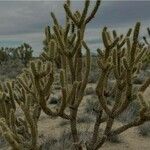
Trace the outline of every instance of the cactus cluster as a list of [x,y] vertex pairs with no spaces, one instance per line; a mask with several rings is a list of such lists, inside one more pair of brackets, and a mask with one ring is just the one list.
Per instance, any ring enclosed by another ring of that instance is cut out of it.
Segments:
[[[113,127],[115,120],[123,111],[127,109],[129,105],[133,100],[133,79],[139,74],[144,58],[147,53],[149,47],[145,44],[141,46],[139,42],[140,23],[138,22],[133,29],[129,29],[126,35],[118,35],[114,29],[111,33],[105,26],[102,32],[102,38],[104,46],[104,49],[98,49],[98,57],[97,62],[100,70],[98,83],[95,90],[99,101],[99,104],[91,138],[86,141],[82,142],[79,136],[77,125],[78,110],[83,99],[85,89],[88,83],[88,79],[90,71],[91,63],[90,49],[89,48],[84,40],[84,35],[86,26],[94,17],[100,5],[101,1],[97,0],[92,11],[90,8],[90,0],[85,0],[83,11],[78,11],[72,12],[71,7],[71,2],[67,0],[64,6],[66,17],[66,21],[64,26],[60,24],[55,15],[51,12],[51,16],[53,21],[53,27],[46,27],[46,32],[45,49],[38,60],[31,61],[29,65],[15,81],[7,82],[1,84],[0,105],[0,126],[4,136],[12,148],[14,150],[21,150],[25,149],[36,150],[40,149],[38,143],[38,126],[37,124],[41,114],[41,111],[52,118],[60,117],[70,122],[70,128],[73,140],[73,145],[76,150],[82,150],[85,146],[87,150],[97,150],[104,144],[108,137],[120,134],[128,129],[139,125],[150,120],[150,107],[143,97],[144,92],[150,84],[150,79],[147,79],[139,89],[138,97],[141,108],[139,111],[139,116],[131,122],[115,129]],[[47,103],[53,90],[55,72],[57,63],[56,61],[59,56],[60,62],[60,79],[59,79],[61,87],[61,103],[57,109],[51,109]],[[112,106],[108,106],[108,98],[105,94],[112,95],[111,91],[107,91],[109,76],[112,74],[115,81],[114,102]],[[102,123],[107,124],[100,138],[99,136],[99,128]],[[18,109],[22,110],[21,115],[17,115]],[[82,53],[83,47],[86,51],[86,55]],[[105,112],[105,117],[102,116]]]
[[7,53],[3,47],[1,48],[0,49],[0,65],[3,61],[4,62],[8,61],[9,57]]
[[29,44],[25,43],[24,42],[21,46],[16,49],[17,58],[19,58],[25,66],[26,68],[28,63],[30,60],[31,60],[33,51],[31,46]]
[[31,46],[29,44],[25,43],[24,42],[21,46],[14,48],[4,47],[0,48],[0,63],[4,62],[5,60],[5,62],[9,60],[15,60],[19,59],[26,68],[28,63],[30,60],[31,60],[33,51]]
[[[0,125],[3,132],[3,135],[12,148],[12,149],[16,150],[27,149],[37,150],[37,139],[38,135],[37,128],[37,120],[38,122],[37,116],[39,108],[35,105],[32,105],[32,99],[33,96],[26,92],[24,88],[28,86],[27,85],[24,87],[22,79],[18,79],[17,81],[8,81],[5,83],[1,83],[1,88],[0,103],[1,101],[0,110]],[[18,111],[18,109],[21,109],[21,115],[17,115]]]

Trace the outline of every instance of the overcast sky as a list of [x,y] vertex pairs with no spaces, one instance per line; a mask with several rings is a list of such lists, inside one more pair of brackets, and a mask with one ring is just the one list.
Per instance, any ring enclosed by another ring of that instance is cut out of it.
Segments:
[[[62,23],[64,19],[63,6],[62,8],[63,1],[57,1],[59,0],[51,1],[14,1],[8,0],[10,1],[0,1],[0,46],[4,46],[6,45],[11,46],[17,45],[23,42],[27,42],[31,44],[37,55],[42,48],[42,41],[44,37],[44,27],[47,25],[51,25],[50,12],[53,11]],[[128,28],[134,25],[136,21],[141,21],[142,25],[142,34],[146,34],[146,27],[150,26],[150,1],[105,1],[103,0],[100,8],[94,20],[89,24],[87,33],[86,34],[86,39],[93,44],[93,50],[99,47],[98,41],[99,33],[105,25],[111,28],[117,29],[121,32],[125,32]],[[81,9],[83,5],[83,1],[77,1],[72,2],[74,10],[75,8]],[[94,2],[92,2],[93,7]]]

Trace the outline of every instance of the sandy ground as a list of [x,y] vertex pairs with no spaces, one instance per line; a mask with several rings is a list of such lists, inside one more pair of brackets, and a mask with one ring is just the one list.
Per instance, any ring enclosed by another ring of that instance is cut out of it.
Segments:
[[139,136],[138,132],[137,134],[136,128],[133,128],[126,131],[126,132],[121,135],[120,134],[121,142],[122,143],[110,143],[110,142],[103,145],[102,150],[149,150],[150,148],[150,137],[145,137]]
[[[104,150],[150,150],[150,137],[144,137],[139,135],[138,132],[137,128],[132,128],[123,133],[119,136],[121,142],[117,143],[106,142],[101,149]],[[65,127],[60,125],[63,121],[63,119],[59,118],[55,119],[51,119],[51,118],[42,113],[38,124],[39,134],[39,141],[40,143],[44,141],[46,138],[47,137],[54,137],[56,138],[61,136],[64,131],[64,127],[66,129]],[[93,127],[92,124],[82,124],[82,123],[79,125],[81,130],[83,129],[86,130],[86,128],[89,128],[89,130]],[[150,98],[150,88],[145,92],[144,96],[146,99]],[[83,100],[83,102],[80,109],[80,113],[84,113],[82,111],[85,103]],[[1,147],[0,145],[0,150],[8,150],[8,147]],[[115,125],[115,127],[122,125],[118,122]],[[67,124],[66,126],[69,132],[69,125]],[[51,147],[50,150],[53,150]]]
[[[101,149],[104,150],[150,150],[150,137],[144,137],[140,135],[139,134],[137,128],[135,127],[136,128],[131,128],[125,132],[123,133],[119,136],[121,142],[117,143],[106,142]],[[57,136],[59,137],[62,133],[64,128],[60,126],[60,123],[64,120],[60,119],[57,119],[52,121],[52,120],[48,118],[44,115],[41,119],[40,123],[39,124],[39,132],[45,136],[49,136],[48,133],[51,133],[51,136]],[[148,88],[144,94],[144,96],[146,100],[149,98],[150,98],[150,88]],[[84,106],[84,102],[83,102],[80,109],[80,113],[84,113],[82,111]],[[86,125],[84,124],[79,124],[81,125],[80,128],[86,128]],[[118,122],[115,125],[115,127],[119,126],[122,124]],[[90,128],[92,128],[92,125],[89,124],[87,127],[90,131]],[[68,130],[69,130],[69,126],[67,125],[68,126]]]
[[[139,135],[137,129],[138,128],[132,128],[128,130],[120,135],[120,142],[118,143],[113,143],[109,142],[105,143],[101,149],[104,150],[149,150],[150,148],[150,137],[144,137]],[[51,121],[47,118],[48,119],[43,119],[43,120],[39,125],[39,132],[45,136],[46,136],[46,133],[48,137],[49,136],[55,136],[53,137],[59,136],[61,135],[63,131],[59,124],[62,121],[59,119],[56,121]],[[49,135],[48,134],[48,133],[52,133]],[[119,122],[118,124],[120,124]],[[52,150],[51,148],[50,150]]]

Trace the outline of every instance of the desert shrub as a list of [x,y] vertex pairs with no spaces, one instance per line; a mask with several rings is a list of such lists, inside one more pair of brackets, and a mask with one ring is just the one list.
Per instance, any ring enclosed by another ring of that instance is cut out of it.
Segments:
[[62,126],[64,126],[69,125],[69,121],[63,120],[62,120],[59,125]]
[[95,94],[95,91],[93,87],[91,85],[89,88],[88,86],[85,90],[85,95],[91,95]]
[[21,46],[14,48],[2,47],[0,50],[0,63],[5,62],[12,60],[23,62],[21,63],[26,67],[27,67],[27,63],[31,60],[33,53],[32,47],[28,44],[27,43],[23,43]]
[[93,119],[88,115],[84,116],[80,116],[77,120],[77,123],[88,123],[86,124],[93,122]]
[[2,62],[6,62],[9,58],[9,57],[5,51],[4,52],[4,48],[1,48],[0,51],[0,65]]
[[144,80],[142,77],[140,77],[134,80],[134,84],[142,84]]
[[54,149],[55,150],[54,146],[58,141],[58,139],[54,137],[47,137],[47,138],[43,140],[41,145],[40,148],[42,150],[48,150],[53,147]]
[[121,139],[118,135],[114,135],[114,136],[107,137],[109,138],[107,140],[112,143],[121,143]]
[[47,138],[47,139],[41,146],[41,150],[49,150],[51,149],[56,150],[60,149],[59,150],[71,149],[74,150],[74,148],[71,144],[72,140],[71,139],[71,134],[69,132],[65,131],[63,131],[62,136],[61,134],[60,138],[51,137]]
[[138,133],[143,136],[150,136],[150,122],[147,122],[143,124],[138,127]]
[[139,111],[138,111],[140,108],[139,102],[138,104],[137,101],[135,101],[131,103],[130,104],[126,110],[119,116],[118,115],[118,120],[124,123],[128,123],[135,119],[139,114]]
[[98,81],[99,75],[97,71],[98,70],[95,70],[91,71],[91,72],[89,76],[89,83],[96,83]]
[[98,100],[97,96],[91,96],[91,97],[86,99],[85,110],[86,113],[94,114],[94,113],[98,108]]
[[0,80],[3,81],[8,79],[12,79],[17,78],[15,77],[21,73],[23,68],[24,68],[24,66],[20,61],[16,60],[15,61],[13,60],[8,60],[7,62],[3,62],[0,67]]
[[[19,47],[14,50],[17,51],[17,58],[21,60],[21,61],[24,65],[26,68],[28,63],[32,58],[33,56],[32,57],[33,52],[32,47],[28,44],[26,43],[24,43]],[[15,53],[14,51],[13,53]]]
[[88,80],[89,83],[96,83],[98,80],[99,76],[98,67],[97,60],[97,56],[91,56],[91,61],[92,59],[91,64],[91,69]]
[[[59,138],[51,137],[46,138],[46,139],[41,146],[41,150],[49,150],[51,149],[56,150],[60,149],[58,150],[75,150],[74,146],[70,143],[72,143],[72,140],[70,132],[67,131],[69,130],[64,130]],[[83,139],[85,140],[89,139],[91,132],[87,131],[82,131],[79,133],[82,138]]]

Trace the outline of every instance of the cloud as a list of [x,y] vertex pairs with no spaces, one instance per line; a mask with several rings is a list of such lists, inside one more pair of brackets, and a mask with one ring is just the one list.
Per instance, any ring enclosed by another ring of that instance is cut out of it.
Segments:
[[[27,42],[31,44],[35,50],[39,52],[42,48],[42,42],[44,38],[44,28],[47,24],[52,25],[52,21],[50,18],[50,12],[53,11],[61,23],[64,22],[64,13],[62,3],[63,5],[64,0],[58,0],[44,1],[46,0],[38,1],[28,1],[30,0],[24,1],[20,0],[20,1],[7,0],[5,1],[0,1],[0,41],[12,40],[21,41]],[[105,25],[111,28],[117,29],[121,32],[125,32],[128,28],[134,25],[136,21],[142,21],[142,34],[145,34],[146,30],[145,29],[150,23],[150,14],[149,16],[150,1],[109,1],[103,0],[99,9],[96,16],[88,26],[88,30],[86,36],[86,40],[96,45],[99,40],[98,40],[100,32]],[[72,1],[74,10],[83,8],[83,1],[79,0]],[[91,5],[94,6],[95,1],[92,1]]]
[[[96,27],[102,25],[113,26],[117,26],[121,24],[132,24],[137,21],[143,21],[150,20],[149,10],[150,6],[150,1],[110,1],[102,1],[102,4],[100,9],[97,15],[97,18],[98,22],[92,25]],[[106,5],[107,4],[109,5]]]
[[19,2],[17,1],[13,2],[7,1],[9,2],[0,2],[0,34],[3,35],[15,34],[18,33],[18,34],[22,33],[38,32],[42,30],[48,23],[49,25],[50,17],[50,11],[56,10],[57,7],[58,11],[60,10],[59,8],[60,6],[55,3],[53,2],[55,1],[45,2],[32,2],[34,1],[26,2],[27,1]]
[[[52,24],[52,20],[50,18],[50,12],[53,11],[61,22],[65,21],[64,20],[63,1],[56,0],[54,1],[46,1],[42,0],[44,1],[0,1],[0,35],[7,35],[24,33],[39,32],[43,31],[45,26],[48,24]],[[105,26],[103,25],[112,26],[118,26],[121,24],[129,24],[133,23],[139,20],[142,21],[150,20],[149,11],[150,5],[150,1],[102,1],[101,6],[94,20],[90,23],[89,27],[91,28]],[[82,9],[83,3],[83,1],[73,1],[74,10],[78,9]],[[92,2],[92,7],[93,5],[96,2]]]

